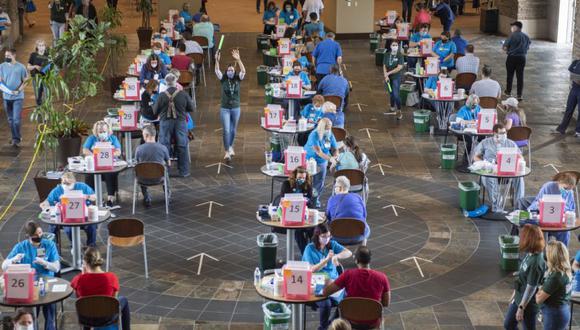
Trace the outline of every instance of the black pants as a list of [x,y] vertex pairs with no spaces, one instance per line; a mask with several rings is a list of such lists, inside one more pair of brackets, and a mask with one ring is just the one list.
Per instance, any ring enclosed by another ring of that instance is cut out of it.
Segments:
[[110,7],[117,8],[117,6],[118,0],[107,0],[107,5]]
[[[564,134],[572,118],[576,108],[580,103],[580,85],[573,83],[570,91],[568,97],[567,101],[566,110],[561,122],[557,129],[560,133]],[[580,114],[576,121],[576,125],[575,132],[580,134]]]
[[[263,1],[261,0],[256,0],[256,9],[259,13],[260,9],[260,3]],[[263,0],[264,8],[265,12],[267,8],[267,4],[268,0]]]
[[415,0],[402,0],[402,18],[403,18],[405,22],[411,22],[412,13],[413,7],[413,1]]
[[[118,173],[108,173],[106,174],[102,174],[102,180],[105,181],[107,190],[107,195],[110,196],[115,196],[115,194],[118,190]],[[86,175],[85,178],[85,183],[91,187],[93,189],[95,189],[94,184],[94,175]]]
[[522,96],[524,85],[524,70],[526,62],[525,56],[510,56],[509,54],[506,60],[507,80],[506,92],[509,94],[512,90],[512,88],[514,73],[515,72],[517,80],[517,96],[520,97]]
[[304,4],[305,0],[294,0],[294,2],[293,3],[295,8],[298,8],[298,3],[300,3],[301,7],[301,9]]

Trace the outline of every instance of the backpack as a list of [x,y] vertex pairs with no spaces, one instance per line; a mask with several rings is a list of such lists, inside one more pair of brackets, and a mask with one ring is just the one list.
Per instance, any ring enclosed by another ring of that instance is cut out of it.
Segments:
[[164,92],[167,97],[169,98],[168,103],[167,117],[170,118],[175,119],[177,118],[176,109],[174,101],[175,96],[179,95],[180,90],[176,89],[173,94],[172,94],[167,91]]

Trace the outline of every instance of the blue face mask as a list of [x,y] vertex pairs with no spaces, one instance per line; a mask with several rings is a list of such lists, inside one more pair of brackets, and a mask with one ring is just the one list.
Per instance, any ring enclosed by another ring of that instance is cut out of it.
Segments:
[[99,133],[98,136],[101,141],[103,141],[107,140],[108,136],[108,134],[106,133]]
[[233,79],[235,74],[235,72],[231,71],[227,71],[227,76],[229,79]]
[[303,185],[305,183],[305,179],[301,178],[297,178],[296,181],[297,184],[299,185]]
[[328,139],[329,139],[331,135],[331,131],[325,131],[325,135],[324,136]]

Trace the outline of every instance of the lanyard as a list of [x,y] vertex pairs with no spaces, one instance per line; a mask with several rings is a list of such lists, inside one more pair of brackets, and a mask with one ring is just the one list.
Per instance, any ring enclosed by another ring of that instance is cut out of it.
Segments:
[[236,89],[237,82],[232,83],[230,78],[229,80],[228,78],[228,84],[230,95],[230,97],[233,97],[235,93]]

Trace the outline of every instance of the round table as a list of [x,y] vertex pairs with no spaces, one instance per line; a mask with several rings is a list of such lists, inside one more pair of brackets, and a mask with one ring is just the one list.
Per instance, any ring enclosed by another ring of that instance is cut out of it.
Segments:
[[94,180],[95,192],[97,200],[97,206],[101,209],[103,206],[102,189],[102,174],[118,173],[124,170],[128,167],[126,162],[121,165],[114,165],[113,169],[109,170],[99,170],[91,171],[75,169],[68,169],[72,172],[78,174],[83,174],[87,175],[91,174],[94,175]]
[[[29,303],[16,303],[8,301],[2,296],[0,300],[0,306],[11,307],[16,308],[31,308],[40,307],[60,302],[66,299],[72,295],[73,290],[69,282],[61,278],[51,278],[46,281],[46,294],[43,296]],[[63,292],[52,292],[53,285],[66,285],[66,290]],[[38,319],[36,316],[34,319],[36,329],[39,329],[38,324]],[[55,314],[55,327],[58,328],[58,318]]]
[[111,218],[111,212],[108,210],[103,210],[106,212],[102,215],[99,215],[98,221],[89,221],[82,223],[64,223],[60,221],[56,221],[56,217],[51,217],[49,213],[43,212],[39,215],[39,219],[46,224],[64,227],[70,227],[72,232],[71,234],[72,238],[72,261],[71,266],[67,268],[61,269],[61,273],[63,274],[74,271],[82,271],[82,249],[81,236],[80,231],[82,226],[89,225],[97,225],[103,223],[107,221]]
[[456,94],[454,94],[452,98],[448,99],[444,99],[435,97],[431,97],[428,93],[422,93],[422,98],[431,102],[436,110],[438,126],[439,130],[447,132],[449,116],[450,116],[454,109],[455,102],[462,102],[466,100],[467,96],[465,94],[461,97]]
[[[403,53],[403,56],[409,58],[416,58],[421,66],[423,65],[423,61],[425,58],[432,57],[433,55],[432,53],[428,54],[423,54],[419,52],[415,53],[411,53],[405,52],[407,53]],[[411,66],[410,70],[414,70],[416,68],[412,68]]]
[[280,65],[279,60],[282,56],[275,54],[277,55],[271,55],[269,50],[262,50],[263,58],[263,64],[266,66],[271,67],[275,66]]
[[[479,137],[485,137],[492,136],[494,132],[488,133],[478,133],[477,130],[473,131],[474,130],[467,130],[469,131],[454,129],[450,127],[449,131],[458,137],[460,136],[464,136],[464,138],[471,138],[471,151],[475,148]],[[470,152],[467,148],[467,144],[463,142],[465,154],[467,159],[467,164],[461,164],[456,167],[456,170],[463,173],[470,173],[468,166],[472,165],[472,161],[471,157]]]
[[482,192],[482,201],[485,201],[485,189],[483,186],[481,178],[483,177],[494,178],[498,179],[498,195],[499,193],[498,204],[500,204],[496,206],[500,213],[505,213],[505,207],[510,188],[513,180],[516,179],[522,178],[529,175],[531,173],[531,169],[527,166],[524,172],[513,175],[499,175],[493,172],[476,171],[470,172],[473,174],[479,175],[480,178],[479,183],[483,187]]
[[295,146],[299,145],[297,139],[299,134],[309,133],[316,128],[316,125],[312,124],[308,124],[306,130],[299,130],[297,126],[295,131],[288,131],[283,129],[273,128],[267,128],[262,124],[260,125],[262,129],[273,134],[277,134],[281,135],[288,136],[290,137],[290,141],[289,146]]
[[[544,236],[545,241],[547,244],[548,240],[548,234],[551,233],[556,233],[573,231],[579,228],[580,228],[580,219],[578,218],[577,217],[573,226],[555,227],[548,227],[539,225],[538,227],[540,228]],[[519,221],[517,224],[513,219],[513,217],[507,216],[506,219],[514,226],[518,226],[519,228]]]
[[267,169],[267,165],[263,165],[260,169],[262,173],[263,174],[271,178],[271,198],[270,202],[272,202],[273,201],[274,193],[273,194],[275,180],[283,181],[287,179],[288,179],[289,176],[283,172],[278,171],[277,169],[273,170],[269,170]]
[[[322,296],[316,296],[312,294],[309,298],[304,300],[292,299],[288,299],[282,296],[275,296],[274,293],[269,291],[262,288],[261,285],[256,285],[255,289],[258,294],[265,299],[278,302],[290,304],[292,305],[292,329],[297,330],[305,330],[305,304],[314,303],[328,299],[328,297]],[[262,278],[261,282],[268,282],[273,279],[274,275],[267,275]]]
[[275,99],[283,101],[288,100],[288,119],[295,119],[295,101],[309,100],[310,99],[315,95],[316,95],[316,91],[303,91],[302,95],[299,97],[286,97],[286,93],[285,91],[281,89],[279,95],[273,95],[272,98]]
[[114,132],[122,133],[124,141],[124,156],[127,161],[128,167],[134,167],[136,163],[136,159],[133,159],[132,136],[133,133],[141,132],[142,128],[138,127],[132,128],[122,128],[118,127],[111,130]]

